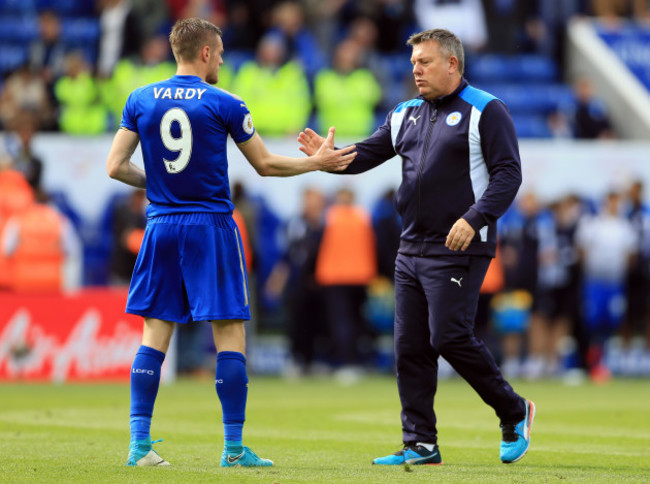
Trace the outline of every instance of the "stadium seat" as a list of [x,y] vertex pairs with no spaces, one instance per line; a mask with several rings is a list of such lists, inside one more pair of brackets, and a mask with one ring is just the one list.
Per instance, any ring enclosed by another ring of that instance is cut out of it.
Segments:
[[35,14],[37,6],[35,0],[0,0],[0,12],[7,13],[28,13]]
[[494,95],[506,103],[512,114],[546,114],[558,110],[564,110],[567,106],[571,106],[575,103],[573,94],[571,88],[563,84],[543,84],[525,85],[518,83],[510,83],[506,84],[480,85],[476,86]]
[[0,45],[0,76],[23,65],[28,59],[27,47],[14,46],[10,45]]
[[556,63],[551,59],[545,56],[539,55],[525,55],[513,57],[512,61],[514,69],[518,74],[519,79],[524,82],[552,82],[556,80],[558,76],[558,69]]
[[95,6],[96,0],[36,0],[37,7],[40,11],[45,9],[52,10],[63,16],[89,16],[96,13]]
[[63,19],[62,20],[61,39],[65,44],[80,46],[94,44],[100,36],[100,27],[97,19],[91,18],[72,18],[68,17]]
[[511,80],[512,73],[508,72],[507,56],[488,54],[488,55],[472,56],[472,58],[468,59],[466,76],[471,83],[475,84],[482,83],[501,82]]
[[0,43],[19,45],[23,45],[30,42],[36,38],[39,34],[38,22],[36,16],[26,16],[4,15],[0,17]]
[[548,125],[547,119],[545,116],[532,114],[534,115],[513,115],[513,119],[517,133],[519,138],[550,138],[552,134]]
[[468,61],[467,76],[472,83],[521,82],[529,83],[552,82],[557,81],[558,73],[558,68],[553,60],[545,56],[537,55],[523,55],[511,56],[492,54],[472,56]]
[[401,82],[406,78],[412,76],[412,67],[409,56],[399,53],[400,54],[386,55],[379,56],[379,67],[385,72],[389,74],[393,82]]

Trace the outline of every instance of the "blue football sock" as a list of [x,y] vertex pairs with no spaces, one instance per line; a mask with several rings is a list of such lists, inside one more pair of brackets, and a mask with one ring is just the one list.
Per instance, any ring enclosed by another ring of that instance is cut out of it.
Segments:
[[161,367],[165,357],[165,353],[143,345],[139,349],[134,359],[131,371],[131,397],[130,418],[131,440],[140,440],[149,438],[152,415],[160,381]]
[[222,405],[225,447],[228,452],[238,453],[242,452],[242,433],[244,421],[248,387],[248,379],[246,369],[246,360],[243,354],[230,351],[218,352],[215,383],[217,393]]

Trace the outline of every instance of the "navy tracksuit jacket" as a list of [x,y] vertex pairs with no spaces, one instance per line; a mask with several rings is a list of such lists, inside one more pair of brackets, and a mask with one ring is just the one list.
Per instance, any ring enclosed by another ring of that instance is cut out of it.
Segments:
[[[474,337],[473,328],[479,291],[491,258],[495,255],[497,237],[496,222],[512,202],[521,183],[521,170],[516,133],[509,112],[503,103],[490,94],[472,87],[462,78],[461,85],[451,94],[429,102],[421,97],[401,103],[389,113],[385,123],[367,139],[356,144],[358,155],[344,173],[362,173],[398,155],[402,162],[402,182],[396,195],[396,205],[403,223],[395,274],[396,296],[395,343],[398,387],[402,404],[403,442],[437,443],[437,432],[433,401],[437,385],[437,359],[442,355],[495,410],[502,423],[517,423],[525,417],[524,403],[504,379],[485,345]],[[450,228],[461,216],[474,228],[476,234],[466,252],[452,252],[444,246]]]

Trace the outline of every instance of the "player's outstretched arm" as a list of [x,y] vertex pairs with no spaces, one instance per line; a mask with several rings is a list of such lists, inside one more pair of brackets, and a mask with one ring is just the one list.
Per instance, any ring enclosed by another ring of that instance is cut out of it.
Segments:
[[239,148],[258,173],[263,176],[292,176],[312,171],[322,170],[327,171],[343,171],[353,161],[357,154],[353,145],[337,150],[334,146],[334,138],[335,130],[332,126],[328,133],[328,137],[306,158],[296,158],[279,155],[269,152],[261,138],[257,133],[247,142],[238,145]]
[[139,137],[137,133],[124,129],[119,129],[115,136],[108,156],[106,165],[107,171],[110,177],[129,185],[140,188],[146,188],[146,176],[145,171],[131,162],[131,158],[139,142]]
[[297,139],[300,144],[299,150],[306,154],[308,156],[315,154],[321,146],[325,140],[325,139],[310,128],[306,128],[303,132],[300,133]]

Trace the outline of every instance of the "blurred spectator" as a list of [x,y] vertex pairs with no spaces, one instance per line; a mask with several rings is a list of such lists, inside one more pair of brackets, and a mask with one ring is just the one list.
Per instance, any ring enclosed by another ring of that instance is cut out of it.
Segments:
[[40,189],[43,168],[43,164],[41,160],[32,150],[32,140],[34,135],[38,129],[38,119],[36,115],[29,111],[19,111],[13,118],[8,130],[0,134],[0,156],[4,155],[9,156],[12,161],[12,168],[22,173],[27,181],[34,190]]
[[[373,206],[371,214],[372,225],[375,237],[377,261],[377,277],[370,282],[367,292],[368,296],[365,308],[365,314],[371,326],[377,333],[390,335],[392,339],[395,316],[395,289],[394,284],[395,262],[400,242],[401,228],[401,218],[395,207],[395,190],[391,188],[385,191]],[[393,353],[391,344],[391,355]],[[392,361],[389,366],[392,368]]]
[[300,62],[307,76],[311,80],[319,70],[327,65],[324,54],[315,37],[304,25],[304,12],[301,3],[294,1],[286,1],[275,6],[271,12],[271,25],[265,37],[272,36],[281,42],[284,47],[285,60],[295,60]]
[[[649,315],[650,273],[650,209],[644,201],[644,186],[642,181],[636,180],[630,186],[628,190],[628,204],[626,214],[632,225],[637,236],[638,246],[636,251],[638,255],[636,263],[630,269],[627,280],[628,296],[628,302],[626,314],[621,334],[623,339],[624,352],[621,371],[625,374],[639,374],[642,370],[642,360],[645,356],[640,354],[645,347],[647,361],[650,363],[650,320]],[[639,344],[635,341],[638,336]]]
[[501,360],[500,366],[503,374],[509,378],[515,378],[521,376],[523,372],[521,363],[522,353],[524,349],[524,336],[531,317],[531,309],[533,302],[533,297],[529,292],[522,289],[504,291],[494,295],[490,303],[491,316],[490,320],[500,340]]
[[549,113],[547,116],[547,123],[551,136],[556,139],[571,139],[574,137],[574,133],[569,115],[562,110],[557,110]]
[[[567,29],[568,23],[575,17],[586,15],[591,15],[591,9],[586,0],[538,0],[530,3],[535,5],[530,7],[536,11],[537,19],[543,22],[537,29],[531,32],[533,35],[537,32],[536,42],[541,53],[548,55],[555,59],[560,67],[565,65],[565,60]],[[527,4],[530,2],[516,2],[520,4]]]
[[341,13],[352,3],[347,0],[332,0],[325,2],[318,0],[302,0],[302,4],[304,9],[305,20],[311,30],[314,34],[327,57],[330,57],[335,44],[339,38],[344,27],[341,17]]
[[395,206],[395,190],[391,188],[384,192],[374,206],[372,212],[372,223],[376,242],[377,264],[378,275],[382,276],[393,282],[395,269],[395,261],[399,247],[402,224],[401,223],[401,218]]
[[576,339],[573,335],[579,331],[580,319],[580,281],[577,249],[575,245],[575,232],[581,213],[579,200],[574,197],[566,197],[551,205],[551,210],[542,212],[539,227],[539,241],[538,316],[532,319],[529,335],[529,360],[536,371],[538,365],[546,376],[554,376],[581,365],[576,359]]
[[487,28],[483,6],[481,0],[415,0],[413,9],[415,18],[421,30],[436,28],[444,28],[454,32],[461,40],[467,52],[482,50],[487,41]]
[[266,289],[275,297],[284,294],[288,312],[287,333],[289,340],[291,360],[286,370],[286,376],[290,378],[298,377],[311,373],[317,356],[322,356],[325,350],[327,334],[325,313],[326,309],[322,287],[316,281],[315,276],[316,262],[323,233],[325,201],[323,194],[317,188],[308,188],[303,191],[301,214],[290,219],[287,225],[287,251],[282,260],[277,264],[267,282]]
[[157,36],[146,40],[138,56],[120,60],[115,67],[110,78],[102,83],[101,92],[103,103],[108,107],[114,125],[118,126],[121,120],[123,108],[130,93],[134,90],[145,85],[172,77],[176,71],[175,64],[169,60],[169,44],[165,37]]
[[54,111],[50,99],[45,82],[38,73],[33,71],[26,64],[8,76],[4,84],[0,98],[0,120],[5,128],[9,127],[14,116],[21,110],[30,111],[37,115],[42,129],[53,129],[55,125]]
[[[496,256],[492,259],[481,287],[478,301],[477,312],[475,318],[474,332],[476,337],[485,343],[493,354],[500,355],[502,348],[493,340],[496,332],[492,319],[492,312],[493,300],[498,294],[502,293],[505,287],[505,280],[504,271],[499,248],[497,247]],[[514,351],[518,353],[520,348],[516,347]]]
[[381,86],[383,97],[380,105],[382,110],[386,112],[390,110],[405,97],[409,97],[408,90],[414,87],[410,64],[401,53],[396,64],[390,56],[381,56],[377,49],[379,34],[376,23],[369,17],[363,16],[354,19],[349,25],[346,39],[355,42],[361,50],[359,61],[360,66],[371,71]]
[[[160,81],[174,76],[176,72],[176,65],[172,60],[172,56],[167,37],[164,35],[157,35],[146,39],[143,45],[136,63],[140,69],[142,86],[144,85]],[[221,77],[221,70],[218,75]]]
[[112,219],[113,223],[112,231],[113,239],[113,245],[111,253],[111,268],[110,275],[111,283],[117,285],[128,285],[131,279],[132,273],[143,238],[146,224],[146,195],[145,190],[134,190],[122,201],[115,206]]
[[101,30],[97,66],[99,76],[105,78],[111,76],[116,65],[120,59],[139,54],[143,39],[140,23],[132,7],[130,0],[98,0],[98,7],[100,11],[99,21]]
[[626,294],[625,282],[635,257],[638,246],[637,236],[630,221],[621,214],[621,197],[619,193],[609,192],[599,213],[591,217],[586,217],[579,223],[576,238],[583,270],[583,280],[584,315],[590,342],[588,361],[590,375],[594,381],[603,381],[608,379],[611,373],[603,361],[604,344],[619,328],[625,314]]
[[416,30],[413,24],[413,18],[412,3],[399,0],[375,0],[366,3],[370,5],[371,11],[368,13],[373,16],[378,30],[382,35],[378,37],[376,46],[379,51],[384,54],[389,53],[401,52],[405,50],[405,42],[411,33]]
[[169,8],[169,1],[159,0],[132,0],[132,9],[135,16],[138,20],[140,30],[140,34],[143,39],[147,39],[159,35],[166,35],[170,32],[172,25]]
[[[247,236],[250,253],[250,262],[247,254],[247,264],[252,269],[253,265],[253,261],[256,257],[255,253],[257,245],[258,236],[257,232],[258,218],[258,210],[254,203],[248,195],[243,183],[240,181],[234,181],[231,192],[231,199],[237,211],[239,219],[237,223],[240,228],[240,231],[245,230]],[[249,278],[252,272],[249,271]]]
[[72,52],[65,57],[65,75],[56,81],[54,88],[54,92],[60,107],[59,127],[65,133],[76,135],[93,135],[100,134],[106,131],[108,119],[108,110],[99,102],[100,96],[99,85],[91,73],[91,68],[85,60],[81,52]]
[[564,42],[560,37],[564,35],[566,24],[572,16],[580,11],[580,0],[562,0],[528,1],[524,2],[513,0],[485,0],[485,7],[489,36],[488,51],[507,54],[538,53],[557,58],[561,66],[563,55],[559,46]]
[[381,88],[372,74],[369,70],[360,68],[360,48],[355,42],[348,40],[342,42],[336,47],[333,68],[321,70],[316,76],[314,84],[314,100],[318,109],[317,113],[318,123],[321,130],[327,130],[331,125],[336,127],[338,136],[363,137],[371,133],[374,127],[374,110],[381,97]]
[[311,108],[309,85],[300,64],[294,61],[283,62],[286,52],[282,42],[275,36],[265,36],[257,48],[257,62],[251,61],[244,63],[239,70],[233,82],[233,91],[242,98],[250,109],[255,114],[254,123],[260,134],[281,136],[297,133],[306,125]]
[[66,52],[65,46],[61,40],[61,22],[56,12],[49,10],[45,10],[40,13],[38,17],[39,29],[39,36],[30,44],[30,67],[35,72],[40,72],[44,80],[48,86],[52,86],[54,82],[64,72],[64,59]]
[[[6,153],[0,155],[0,236],[9,219],[15,215],[21,213],[34,203],[34,191],[27,181],[24,175],[13,168],[13,159]],[[0,289],[8,289],[11,282],[9,262],[3,251],[0,247]]]
[[348,26],[346,38],[356,43],[361,51],[360,54],[360,62],[364,67],[371,68],[377,65],[379,61],[376,46],[379,36],[379,32],[375,23],[370,17],[361,16],[354,19]]
[[264,17],[259,11],[253,8],[250,1],[243,2],[229,2],[227,14],[227,20],[223,27],[223,41],[226,54],[232,50],[237,51],[253,51],[258,43],[265,28],[262,24]]
[[179,19],[197,17],[205,19],[221,27],[226,24],[226,4],[229,3],[224,0],[166,0],[174,22]]
[[259,225],[259,207],[247,191],[242,181],[236,181],[232,184],[231,193],[231,199],[234,205],[235,209],[233,216],[239,228],[243,239],[245,233],[246,243],[244,247],[247,269],[249,297],[249,305],[251,313],[251,319],[249,325],[252,334],[256,329],[259,322],[258,299],[258,290],[257,265],[261,259],[258,257],[259,235],[258,229]]
[[360,365],[366,363],[373,350],[372,336],[363,313],[367,286],[377,273],[374,236],[369,214],[362,208],[354,204],[354,193],[345,187],[337,191],[335,203],[327,210],[323,237],[316,263],[316,280],[324,289],[328,323],[334,346],[335,362],[338,366],[337,375],[343,383],[353,383],[360,377]]
[[522,10],[528,11],[537,2],[517,2],[514,0],[484,0],[484,5],[488,31],[488,40],[487,47],[489,51],[494,53],[513,54],[518,51],[518,39],[523,21],[522,17],[527,15]]
[[641,0],[591,0],[591,4],[594,15],[602,18],[608,21],[615,21],[620,19],[633,17],[642,18],[646,17],[650,11],[650,7],[647,1]]
[[602,101],[595,96],[595,89],[592,81],[586,77],[580,77],[574,83],[574,90],[576,98],[576,103],[573,121],[575,137],[579,139],[608,139],[614,137],[606,106]]
[[9,288],[15,292],[48,293],[77,289],[80,285],[81,263],[81,246],[72,225],[62,214],[47,204],[47,197],[43,192],[39,192],[36,202],[11,217],[7,222],[1,234],[1,249],[9,264]]
[[240,232],[241,238],[241,244],[243,248],[244,255],[247,272],[251,273],[253,269],[253,253],[250,236],[249,236],[247,227],[246,222],[241,212],[236,208],[233,211],[233,218]]
[[[551,340],[556,343],[549,349],[555,352],[555,357],[563,359],[562,363],[566,371],[587,369],[586,360],[588,349],[588,337],[584,323],[581,308],[581,289],[582,277],[578,249],[576,243],[576,235],[578,224],[586,212],[581,199],[575,195],[569,194],[553,206],[553,212],[555,227],[556,261],[559,271],[557,280],[549,300],[544,300],[544,304],[549,304],[549,315],[551,319]],[[564,339],[563,336],[565,327],[569,328]]]
[[[539,322],[538,278],[539,274],[539,239],[540,235],[539,218],[540,208],[539,201],[534,193],[530,192],[519,196],[515,207],[504,216],[501,230],[500,249],[507,289],[513,292],[512,297],[499,302],[505,304],[502,310],[514,310],[518,312],[504,313],[501,322],[508,321],[507,325],[500,325],[503,334],[502,343],[504,358],[502,365],[504,374],[513,377],[518,376],[523,370],[528,378],[537,378],[543,375],[544,361],[536,357],[539,353],[536,348],[532,348],[524,369],[520,367],[520,360],[524,346],[523,337],[528,327],[536,327],[543,323]],[[530,318],[523,316],[523,312],[529,312]]]

